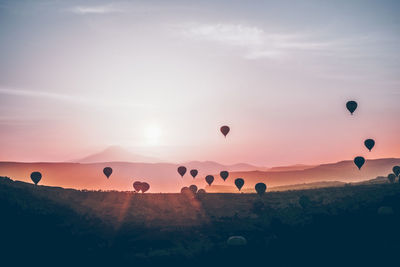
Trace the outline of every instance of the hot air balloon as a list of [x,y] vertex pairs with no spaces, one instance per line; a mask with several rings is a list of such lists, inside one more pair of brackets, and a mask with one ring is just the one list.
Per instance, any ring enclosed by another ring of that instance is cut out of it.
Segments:
[[359,169],[359,171],[364,164],[365,162],[365,159],[363,158],[364,157],[358,156],[354,158],[354,162],[355,164]]
[[357,108],[358,105],[357,102],[353,101],[348,101],[346,104],[347,109],[349,110],[352,115],[353,113]]
[[111,167],[106,167],[103,169],[103,172],[106,176],[108,179],[112,173],[112,171],[113,171]]
[[194,193],[187,187],[183,187],[181,190],[181,194],[182,194],[187,197],[189,198],[193,198],[194,197]]
[[229,172],[227,171],[221,171],[220,174],[221,178],[225,181],[228,177],[229,176]]
[[400,173],[400,166],[394,166],[393,169],[392,168],[394,174],[398,177],[399,177]]
[[182,187],[181,190],[182,195],[186,190],[190,190],[189,189],[188,187]]
[[41,179],[42,178],[42,174],[39,172],[32,172],[30,176],[32,181],[33,181],[35,185],[37,185]]
[[142,184],[141,182],[141,187],[142,193],[144,193],[149,190],[150,186],[148,183],[144,182]]
[[230,130],[229,126],[222,126],[220,129],[221,133],[225,136],[225,139]]
[[202,199],[204,199],[204,197],[206,193],[207,192],[203,189],[199,189],[197,192],[196,197],[201,200]]
[[206,182],[211,186],[212,182],[213,184],[214,179],[215,178],[211,175],[207,175],[205,178]]
[[185,174],[187,170],[186,167],[182,166],[179,166],[177,170],[179,174],[183,177]]
[[193,179],[197,176],[198,172],[198,170],[194,169],[193,168],[190,172],[190,173],[193,178]]
[[258,183],[255,185],[255,189],[258,195],[261,196],[266,192],[267,187],[265,183]]
[[135,181],[133,184],[133,186],[136,192],[140,192],[142,189],[142,183],[138,181]]
[[372,139],[366,139],[364,142],[364,144],[369,151],[371,151],[375,144],[375,141]]
[[189,188],[195,195],[197,193],[197,189],[198,189],[196,185],[190,185]]
[[203,189],[199,189],[197,192],[197,194],[204,194],[207,192]]
[[238,178],[236,179],[235,180],[235,184],[236,186],[239,190],[240,191],[244,184],[244,180],[242,178]]
[[396,177],[395,174],[392,173],[388,175],[388,180],[391,182],[389,183],[393,183],[394,182]]

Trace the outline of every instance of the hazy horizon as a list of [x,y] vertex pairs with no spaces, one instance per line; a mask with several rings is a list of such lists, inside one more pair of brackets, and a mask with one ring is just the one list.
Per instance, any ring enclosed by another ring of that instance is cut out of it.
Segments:
[[[194,160],[218,162],[224,164],[246,163],[268,167],[301,164],[315,164],[335,162],[360,156],[367,158],[400,158],[399,122],[400,74],[400,22],[398,1],[335,1],[331,3],[318,1],[209,1],[67,1],[0,1],[0,161],[68,161],[81,158],[113,146],[120,146],[140,155],[157,158],[170,162],[182,162]],[[356,100],[360,105],[352,117],[344,107],[347,100]],[[376,144],[371,153],[362,144],[366,138],[375,138]],[[230,125],[231,131],[225,140],[219,131],[221,125]]]

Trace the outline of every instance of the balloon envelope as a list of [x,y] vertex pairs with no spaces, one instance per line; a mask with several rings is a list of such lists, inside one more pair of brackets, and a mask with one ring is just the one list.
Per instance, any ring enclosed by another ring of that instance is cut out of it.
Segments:
[[222,126],[220,129],[221,133],[226,137],[230,130],[231,129],[227,126]]
[[348,101],[346,104],[347,109],[349,110],[352,115],[355,110],[356,110],[358,105],[356,101]]
[[242,178],[238,178],[236,179],[235,180],[235,184],[236,186],[239,190],[240,191],[244,184],[244,180]]
[[257,193],[257,194],[261,196],[262,195],[266,192],[267,187],[265,183],[258,183],[255,185],[255,189]]
[[133,183],[133,186],[136,192],[140,192],[142,189],[142,183],[139,181],[137,181]]
[[364,142],[364,144],[369,151],[371,151],[375,144],[375,141],[372,139],[366,139]]
[[355,157],[354,160],[355,165],[360,169],[361,169],[361,168],[364,164],[365,163],[365,159],[363,157],[359,156],[357,157]]
[[211,175],[207,175],[205,178],[206,182],[211,186],[212,182],[213,184],[214,179],[215,178]]
[[392,173],[388,175],[388,178],[391,183],[393,183],[394,182],[396,177],[395,174]]
[[150,186],[148,183],[144,182],[142,184],[141,182],[141,187],[142,193],[144,193],[149,190]]
[[111,167],[106,167],[103,169],[103,172],[106,176],[108,179],[112,173],[112,171],[113,171]]
[[187,170],[186,167],[182,166],[179,166],[177,170],[179,174],[183,177],[185,174]]
[[398,178],[400,174],[400,166],[394,166],[393,168],[393,172]]
[[199,189],[197,192],[197,194],[204,194],[207,192],[203,189]]
[[196,169],[192,169],[190,172],[191,176],[194,178],[197,176],[198,172],[198,170]]
[[190,185],[189,188],[194,194],[196,193],[198,188],[197,187],[196,185]]
[[229,172],[227,171],[221,171],[220,174],[221,178],[225,181],[228,177],[229,176]]
[[42,174],[39,172],[32,172],[30,176],[32,181],[36,184],[34,185],[37,185],[41,179],[42,178]]

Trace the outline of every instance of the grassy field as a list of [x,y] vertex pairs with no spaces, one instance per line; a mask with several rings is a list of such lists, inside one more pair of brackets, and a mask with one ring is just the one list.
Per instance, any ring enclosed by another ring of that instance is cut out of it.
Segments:
[[[260,263],[275,266],[380,265],[385,266],[399,263],[397,254],[400,250],[400,184],[369,184],[280,192],[267,192],[262,198],[255,194],[209,194],[195,196],[179,194],[138,194],[130,192],[114,192],[82,191],[34,185],[0,178],[1,233],[3,258],[20,263],[31,263],[51,264],[62,259],[63,263],[75,264],[80,263],[112,265],[133,264],[151,265],[171,263],[180,264],[207,264],[211,263],[230,264]],[[247,238],[247,246],[228,246],[227,238],[238,235]]]

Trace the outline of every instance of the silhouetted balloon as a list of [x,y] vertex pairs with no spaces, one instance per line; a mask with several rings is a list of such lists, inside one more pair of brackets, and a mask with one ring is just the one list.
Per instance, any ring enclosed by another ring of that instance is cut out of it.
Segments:
[[375,144],[375,141],[372,139],[366,139],[364,142],[364,144],[367,148],[370,152],[371,151]]
[[112,173],[112,171],[113,171],[111,167],[106,167],[103,169],[103,172],[106,176],[108,179]]
[[183,177],[185,174],[187,170],[186,167],[182,166],[179,166],[177,170],[179,174]]
[[190,172],[191,176],[194,178],[197,176],[198,172],[198,170],[194,169],[193,168]]
[[37,185],[41,179],[42,178],[42,174],[39,172],[32,172],[30,176],[32,181],[36,184],[34,185]]
[[142,193],[144,193],[149,190],[150,186],[148,183],[144,182],[142,184],[141,182],[141,187]]
[[189,198],[193,198],[194,197],[194,193],[187,187],[183,187],[181,190],[181,194],[182,194],[187,197]]
[[221,171],[220,174],[221,178],[225,181],[228,177],[229,176],[229,172],[227,171]]
[[388,175],[388,178],[391,184],[392,183],[394,182],[396,177],[395,174],[392,173]]
[[196,193],[198,188],[197,187],[196,185],[190,185],[189,188],[194,194]]
[[346,104],[347,109],[349,110],[352,115],[353,113],[357,108],[358,105],[357,102],[353,101],[348,101]]
[[206,191],[203,189],[199,189],[197,192],[197,194],[206,194]]
[[360,169],[361,169],[361,168],[364,164],[365,163],[365,159],[363,157],[359,156],[357,157],[355,157],[354,160],[355,165]]
[[142,189],[142,183],[138,181],[137,181],[133,183],[133,186],[136,192],[140,192]]
[[240,191],[244,184],[244,180],[242,178],[238,178],[236,179],[235,180],[235,184],[236,186],[239,190]]
[[187,187],[182,187],[181,190],[182,195],[185,191],[185,190],[189,190],[189,188]]
[[230,130],[231,129],[227,126],[222,126],[220,129],[221,133],[226,137]]
[[212,182],[213,184],[214,179],[215,178],[211,175],[207,175],[205,178],[206,182],[211,186]]
[[260,195],[260,196],[264,194],[267,188],[266,184],[264,183],[258,183],[255,185],[255,189],[258,195]]
[[394,166],[393,169],[392,168],[394,174],[398,177],[399,177],[400,173],[400,166]]

